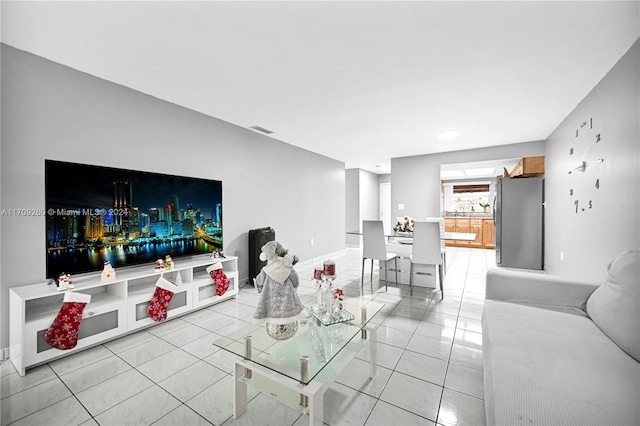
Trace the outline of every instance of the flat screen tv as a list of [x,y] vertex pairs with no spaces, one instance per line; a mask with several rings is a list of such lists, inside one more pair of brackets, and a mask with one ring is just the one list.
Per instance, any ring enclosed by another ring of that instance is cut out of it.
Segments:
[[147,263],[152,266],[157,259],[164,259],[168,254],[173,259],[222,250],[222,181],[80,164],[45,159],[45,182],[47,278],[57,278],[61,273],[74,274],[101,270],[106,260],[115,268]]

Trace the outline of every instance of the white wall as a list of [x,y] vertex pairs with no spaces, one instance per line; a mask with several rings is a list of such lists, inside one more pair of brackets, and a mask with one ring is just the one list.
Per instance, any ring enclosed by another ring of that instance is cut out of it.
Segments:
[[379,188],[378,175],[364,170],[359,170],[360,178],[360,227],[362,220],[379,220]]
[[[303,260],[343,249],[345,230],[345,178],[344,163],[307,151],[228,123],[91,76],[2,44],[2,64],[1,192],[3,208],[44,208],[44,159],[50,159],[221,180],[223,184],[224,249],[227,254],[239,256],[240,278],[248,277],[248,230],[271,225],[276,231],[276,238]],[[45,286],[45,217],[19,217],[3,216],[2,222],[0,294],[2,323],[0,347],[8,346],[8,291],[10,287],[42,282]]]
[[[355,231],[357,232],[361,230],[360,207],[360,176],[359,169],[348,169],[345,173],[345,225],[346,231]],[[345,235],[345,243],[349,245],[359,245],[360,237],[353,235]]]
[[[606,264],[626,248],[640,248],[640,107],[640,67],[639,42],[636,43],[619,62],[545,141],[524,143],[470,150],[392,159],[392,214],[418,217],[439,215],[439,176],[441,164],[530,156],[545,155],[545,267],[550,273],[580,278],[590,282],[601,282],[606,276]],[[568,171],[578,165],[584,152],[594,145],[590,160],[592,168],[586,172],[569,175]],[[585,129],[576,139],[575,134],[581,123],[593,117],[593,130]],[[574,201],[577,197],[583,207],[591,200],[594,208],[576,214]],[[602,141],[595,145],[590,142],[599,132]],[[595,167],[593,159],[605,159],[601,165]],[[594,190],[594,182],[600,178],[600,189]],[[397,208],[399,203],[405,203],[405,210],[401,212]],[[569,156],[569,148],[574,148],[576,155]],[[578,195],[570,196],[570,188]],[[559,261],[561,250],[565,260]]]
[[[346,198],[345,205],[346,227],[346,231],[356,231],[361,232],[362,224],[362,220],[378,220],[379,214],[379,192],[378,175],[361,169],[348,169],[346,172]],[[360,237],[355,235],[346,235],[345,240],[347,245],[360,245]]]
[[[639,208],[640,190],[640,107],[640,67],[639,42],[637,42],[550,136],[547,141],[546,180],[547,219],[545,237],[545,264],[549,271],[562,275],[579,277],[589,281],[600,282],[606,277],[606,264],[626,248],[640,248]],[[581,162],[584,151],[591,152],[585,172],[567,173]],[[593,129],[588,124],[581,128],[582,122],[588,122],[593,119]],[[579,212],[575,210],[574,200],[579,200]],[[601,134],[601,142],[594,143],[597,134]],[[600,189],[595,188],[595,179],[599,179]],[[597,158],[604,158],[604,163],[596,164]],[[592,209],[588,208],[588,201],[592,201]],[[572,147],[575,155],[568,155]],[[572,188],[575,196],[569,195]],[[562,251],[564,260],[559,260]]]
[[[391,159],[391,172],[392,198],[391,217],[410,216],[417,220],[441,215],[440,198],[440,166],[444,164],[491,160],[507,158],[516,158],[545,155],[545,146],[543,141],[538,141],[493,147],[398,158]],[[405,209],[401,211],[398,208],[398,204],[405,204]],[[501,170],[496,174],[502,174]]]

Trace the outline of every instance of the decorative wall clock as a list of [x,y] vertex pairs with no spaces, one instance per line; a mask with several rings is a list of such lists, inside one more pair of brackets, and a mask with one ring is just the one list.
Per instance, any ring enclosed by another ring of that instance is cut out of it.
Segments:
[[595,192],[600,189],[600,180],[598,165],[604,163],[604,158],[597,156],[601,152],[600,145],[602,142],[602,134],[593,129],[593,118],[589,118],[588,120],[581,122],[575,132],[575,141],[574,146],[570,148],[569,153],[573,166],[568,172],[571,177],[571,185],[569,193],[575,213],[584,212],[590,210],[594,207]]

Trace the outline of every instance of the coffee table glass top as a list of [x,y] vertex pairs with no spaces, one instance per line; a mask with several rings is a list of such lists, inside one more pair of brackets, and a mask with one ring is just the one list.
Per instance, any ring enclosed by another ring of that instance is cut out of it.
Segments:
[[[307,308],[305,318],[298,321],[298,329],[294,336],[284,340],[276,340],[268,335],[265,323],[257,321],[213,342],[213,345],[245,359],[245,338],[251,335],[251,356],[250,361],[301,383],[307,384],[317,376],[345,346],[355,338],[360,339],[360,332],[380,310],[385,305],[377,302],[345,298],[343,308],[355,315],[352,321],[338,323],[330,325],[324,325],[313,316],[311,307]],[[308,380],[301,380],[300,357],[308,356]],[[362,307],[366,308],[366,320],[362,320]]]

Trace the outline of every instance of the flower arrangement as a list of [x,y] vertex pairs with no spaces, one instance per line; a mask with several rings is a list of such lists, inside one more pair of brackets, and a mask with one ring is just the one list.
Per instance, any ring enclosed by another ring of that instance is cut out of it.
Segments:
[[333,293],[333,299],[342,301],[343,293],[342,289],[336,288]]
[[481,203],[477,203],[483,208],[483,210],[486,212],[490,205],[489,203],[485,203],[479,202]]
[[343,309],[343,298],[342,300],[343,292],[340,288],[336,288],[333,293],[333,300],[331,306],[331,311],[333,315],[334,319],[338,320],[342,317]]
[[414,219],[408,216],[403,217],[397,218],[396,223],[393,229],[396,232],[413,232],[415,221]]

